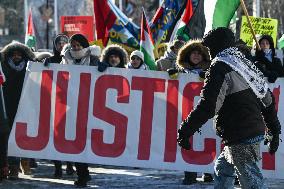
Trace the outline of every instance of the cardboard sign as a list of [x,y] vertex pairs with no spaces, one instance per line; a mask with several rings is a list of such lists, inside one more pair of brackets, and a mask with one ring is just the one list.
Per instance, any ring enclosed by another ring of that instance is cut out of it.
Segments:
[[[278,24],[278,20],[276,19],[266,18],[254,17],[250,16],[250,19],[252,23],[252,25],[255,31],[257,37],[259,37],[265,34],[272,36],[274,42],[275,48],[276,46],[277,30]],[[251,33],[247,19],[245,16],[242,16],[242,23],[241,28],[240,37],[243,41],[247,43],[247,45],[252,47],[253,46],[255,42],[254,43],[253,37]]]

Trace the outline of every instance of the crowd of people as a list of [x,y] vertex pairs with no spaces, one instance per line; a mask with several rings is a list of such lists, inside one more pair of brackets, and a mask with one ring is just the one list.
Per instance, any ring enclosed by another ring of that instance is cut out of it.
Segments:
[[[201,100],[194,111],[182,122],[178,134],[178,143],[182,148],[190,149],[189,139],[206,121],[214,116],[217,116],[216,132],[222,139],[225,146],[214,167],[214,175],[203,173],[203,182],[210,182],[215,181],[215,188],[230,187],[237,178],[243,188],[252,188],[253,184],[261,188],[263,184],[263,177],[257,165],[259,158],[259,144],[265,137],[266,127],[274,138],[268,142],[271,153],[275,153],[279,144],[279,136],[281,129],[274,106],[274,97],[268,88],[264,76],[268,82],[274,83],[280,77],[284,77],[284,68],[280,59],[276,57],[274,45],[271,36],[265,35],[258,39],[261,49],[257,49],[253,57],[250,48],[240,41],[236,42],[233,34],[228,28],[219,28],[209,32],[203,39],[191,40],[187,42],[180,40],[175,40],[169,44],[163,56],[156,60],[157,70],[168,72],[170,78],[176,79],[179,73],[196,74],[204,83],[201,95]],[[6,80],[2,87],[8,120],[8,128],[0,130],[0,181],[7,179],[17,179],[20,170],[25,174],[32,174],[30,167],[37,167],[36,159],[32,159],[13,157],[7,157],[8,139],[18,107],[26,71],[27,61],[37,61],[48,67],[51,64],[62,64],[92,66],[97,66],[98,72],[103,72],[109,67],[132,69],[149,70],[147,64],[144,60],[144,54],[138,50],[133,51],[129,56],[126,50],[119,45],[109,45],[103,50],[97,45],[90,46],[85,36],[81,34],[74,34],[70,38],[62,33],[55,37],[53,44],[53,54],[46,52],[36,53],[26,46],[18,42],[12,42],[4,47],[1,51],[1,64]],[[87,163],[67,162],[66,174],[71,175],[76,172],[78,177],[74,184],[79,187],[85,187],[91,178]],[[196,183],[197,172],[185,171],[183,184],[188,185]],[[54,178],[62,178],[62,161],[53,161],[55,166]],[[242,70],[245,66],[247,71]]]

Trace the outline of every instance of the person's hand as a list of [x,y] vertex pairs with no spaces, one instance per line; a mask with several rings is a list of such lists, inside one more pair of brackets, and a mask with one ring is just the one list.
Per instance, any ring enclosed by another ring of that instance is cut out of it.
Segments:
[[272,140],[268,142],[268,148],[269,152],[271,155],[276,154],[274,153],[278,150],[279,144],[279,135],[274,135],[272,138]]
[[191,149],[191,145],[189,141],[190,136],[189,133],[188,133],[186,128],[185,125],[181,125],[181,126],[178,131],[178,134],[177,141],[180,147],[185,148],[183,149],[189,150]]
[[178,70],[173,68],[169,68],[171,69],[167,69],[167,71],[169,75],[170,78],[173,79],[177,79],[178,75]]
[[98,70],[99,72],[103,72],[107,69],[108,65],[107,63],[103,62],[99,62],[98,65]]

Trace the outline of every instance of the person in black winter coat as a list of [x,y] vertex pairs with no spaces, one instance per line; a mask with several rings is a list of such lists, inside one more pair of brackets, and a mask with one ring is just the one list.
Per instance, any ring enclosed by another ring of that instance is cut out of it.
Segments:
[[49,57],[44,60],[44,65],[47,66],[51,63],[60,63],[62,61],[62,57],[61,52],[65,44],[67,44],[69,39],[68,36],[67,36],[63,34],[58,34],[55,38],[53,42],[53,56]]
[[[35,56],[31,49],[25,45],[21,43],[17,42],[12,42],[4,47],[1,51],[1,61],[3,72],[6,77],[6,81],[3,85],[3,92],[7,114],[9,121],[10,129],[12,129],[13,124],[17,111],[19,103],[23,85],[24,80],[26,71],[27,61],[34,60]],[[16,157],[9,157],[8,161],[9,165],[9,179],[17,179],[20,166],[20,158]],[[28,164],[29,163],[27,159],[23,159],[23,163],[27,166],[24,167],[22,166],[24,173],[30,173],[30,168]],[[1,138],[0,140],[5,140],[6,145],[0,146],[7,151],[7,145],[8,135],[6,139]]]
[[[53,42],[53,56],[44,59],[44,65],[47,66],[51,63],[58,63],[58,64],[62,61],[62,57],[61,53],[63,48],[67,43],[68,45],[68,40],[69,40],[68,36],[67,36],[63,34],[58,34],[55,38]],[[55,169],[54,176],[56,178],[61,178],[62,176],[62,162],[57,160],[54,160]],[[75,172],[73,168],[73,166],[71,162],[67,162],[66,173],[67,175],[71,175]]]
[[189,139],[197,131],[211,118],[215,119],[214,125],[217,135],[222,138],[222,142],[225,146],[215,163],[214,170],[214,188],[234,188],[235,172],[238,176],[240,182],[241,188],[264,188],[264,179],[260,170],[257,164],[260,159],[260,143],[264,138],[266,127],[273,136],[269,141],[268,147],[270,154],[274,154],[277,150],[279,145],[279,136],[281,132],[281,126],[275,108],[275,102],[273,94],[269,89],[262,72],[235,47],[235,38],[233,33],[230,29],[221,27],[208,32],[203,39],[203,44],[210,49],[210,54],[213,59],[209,69],[206,73],[204,84],[200,95],[201,99],[195,108],[181,124],[178,133],[178,144],[185,149],[191,149]]
[[267,76],[268,82],[273,83],[275,82],[278,77],[284,77],[284,69],[279,58],[276,57],[273,39],[270,35],[263,35],[259,40],[260,48],[262,49],[256,51],[254,59],[255,63],[258,67],[263,73],[266,78]]

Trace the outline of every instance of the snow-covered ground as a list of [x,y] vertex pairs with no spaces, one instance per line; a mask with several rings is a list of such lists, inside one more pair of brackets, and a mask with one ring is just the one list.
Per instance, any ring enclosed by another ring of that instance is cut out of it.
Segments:
[[[156,189],[165,188],[170,189],[181,188],[204,189],[213,189],[213,183],[204,183],[198,178],[198,183],[189,186],[185,186],[181,184],[183,176],[183,171],[174,171],[136,168],[124,167],[120,167],[96,165],[93,165],[89,168],[92,179],[89,183],[89,188],[111,189],[118,188],[125,189],[129,188],[142,189]],[[20,179],[16,181],[12,181],[8,180],[0,183],[0,188],[7,189],[21,189],[44,188],[50,188],[54,189],[65,188],[74,188],[73,182],[76,178],[75,174],[72,176],[68,176],[64,174],[62,179],[55,179],[51,176],[53,176],[54,168],[51,162],[45,161],[39,161],[39,167],[33,170],[33,174],[30,176],[20,174]],[[276,179],[268,179],[266,181],[268,188],[275,189],[284,189],[284,180]]]

